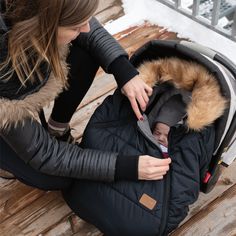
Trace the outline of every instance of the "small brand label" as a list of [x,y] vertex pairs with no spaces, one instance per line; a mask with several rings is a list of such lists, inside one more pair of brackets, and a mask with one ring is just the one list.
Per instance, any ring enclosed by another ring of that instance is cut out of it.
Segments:
[[144,193],[141,197],[139,201],[140,203],[146,207],[151,210],[154,208],[157,203],[157,201],[148,195]]

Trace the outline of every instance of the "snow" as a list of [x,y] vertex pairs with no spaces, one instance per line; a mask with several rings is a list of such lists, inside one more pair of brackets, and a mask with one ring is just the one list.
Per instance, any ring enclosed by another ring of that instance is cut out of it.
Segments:
[[183,0],[181,1],[182,7],[188,8],[186,7],[190,7],[193,3],[193,0]]
[[229,0],[225,1],[232,5],[236,5],[236,1],[234,0]]
[[[178,33],[178,37],[188,38],[193,41],[213,49],[221,53],[227,57],[236,65],[236,43],[233,41],[221,35],[198,23],[168,7],[155,0],[122,0],[124,9],[125,15],[121,17],[114,21],[107,23],[104,27],[112,34],[114,34],[122,31],[123,30],[136,25],[140,25],[144,23],[144,21],[148,21],[153,24],[166,28],[170,31]],[[185,4],[189,4],[190,0],[184,0]]]

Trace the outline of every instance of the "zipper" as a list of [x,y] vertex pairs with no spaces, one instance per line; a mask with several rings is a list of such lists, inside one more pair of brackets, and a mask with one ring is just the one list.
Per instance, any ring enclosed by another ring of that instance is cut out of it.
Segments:
[[[163,206],[164,212],[163,210],[161,225],[160,232],[160,236],[164,236],[168,235],[166,227],[167,226],[167,222],[169,211],[170,192],[171,176],[171,169],[167,172],[166,177],[166,182],[164,196]],[[170,157],[171,151],[171,143],[173,131],[173,128],[171,128],[168,135],[168,151]]]
[[[160,225],[160,229],[159,234],[160,236],[164,236],[167,235],[166,229],[168,214],[169,216],[169,207],[170,189],[171,176],[170,169],[165,176],[164,180],[163,178],[164,184],[163,202],[162,213],[162,215]],[[139,131],[144,137],[145,138],[153,144],[161,151],[158,145],[151,140],[150,139],[140,128],[141,127],[137,126]],[[168,146],[168,151],[169,149],[169,144]],[[163,154],[162,157],[164,158]]]
[[163,236],[167,235],[166,228],[167,224],[167,220],[169,213],[169,206],[170,190],[170,186],[171,176],[170,169],[166,175],[166,180],[164,184],[165,184],[163,206],[163,211],[161,219],[160,227],[160,231],[159,235],[162,236]]
[[[160,232],[160,236],[164,236],[168,235],[166,227],[167,226],[167,222],[169,210],[170,193],[171,175],[171,174],[170,169],[166,175],[166,184],[165,188],[164,197],[165,197],[163,203],[163,209],[165,209],[165,210],[162,215],[162,218]],[[171,153],[171,142],[173,134],[173,128],[171,128],[168,135],[168,150],[169,156]]]

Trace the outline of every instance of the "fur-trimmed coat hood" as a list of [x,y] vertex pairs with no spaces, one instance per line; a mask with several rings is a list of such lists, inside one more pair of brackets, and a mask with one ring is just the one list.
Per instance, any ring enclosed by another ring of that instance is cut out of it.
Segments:
[[169,58],[150,61],[144,62],[138,69],[142,78],[146,83],[152,87],[156,85],[161,84],[166,82],[174,86],[175,88],[183,90],[190,93],[191,95],[190,101],[188,102],[186,111],[187,113],[187,118],[186,123],[188,127],[193,130],[198,131],[211,124],[218,118],[222,115],[227,105],[226,99],[222,96],[219,84],[213,75],[208,72],[202,65],[177,58]]
[[[36,92],[29,93],[24,99],[18,100],[13,100],[7,99],[8,96],[0,94],[0,129],[8,126],[13,123],[13,124],[17,124],[18,122],[23,120],[27,117],[32,117],[32,115],[36,115],[40,109],[46,105],[56,97],[58,93],[62,90],[63,86],[58,79],[51,74],[50,78],[47,82],[47,84],[43,86]],[[108,32],[104,28],[97,20],[93,16],[89,22],[90,26],[90,30],[87,34],[82,34],[73,41],[70,47],[72,51],[74,47],[78,47],[85,50],[93,56],[98,64],[107,72],[109,67],[113,61],[122,56],[128,57],[127,53],[124,50]],[[5,39],[2,43],[3,35],[0,31],[0,47],[7,48],[7,43]],[[120,87],[126,82],[129,77],[123,79],[121,77],[116,79]],[[65,60],[65,56],[66,54],[62,53],[62,61],[65,71],[66,75],[68,70],[67,71]],[[2,54],[3,50],[0,50],[0,61]],[[115,67],[114,71],[118,70]],[[0,28],[1,30],[1,23]]]
[[[57,95],[61,92],[64,87],[63,82],[58,79],[51,72],[47,81],[44,86],[42,86],[39,90],[35,92],[34,89],[30,94],[26,96],[22,99],[11,99],[0,97],[0,129],[7,128],[11,125],[15,125],[16,126],[19,122],[23,122],[25,118],[31,117],[36,119],[40,110],[44,107],[50,104],[50,102],[54,100]],[[68,52],[68,46],[64,47],[61,47],[59,51],[61,63],[65,74],[67,75],[68,71],[67,65],[65,60]]]

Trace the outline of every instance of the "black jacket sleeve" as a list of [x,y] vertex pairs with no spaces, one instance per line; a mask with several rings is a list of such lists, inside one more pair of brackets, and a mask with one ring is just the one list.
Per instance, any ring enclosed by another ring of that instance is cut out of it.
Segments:
[[111,63],[117,58],[121,56],[129,57],[128,56],[128,55],[125,51],[115,39],[112,35],[110,35],[108,31],[98,22],[96,18],[93,17],[90,21],[90,31],[87,33],[80,33],[80,35],[71,43],[77,45],[89,51],[89,53],[93,56],[106,72],[108,72],[108,68]]
[[104,70],[105,72],[113,74],[116,80],[119,87],[122,88],[124,84],[134,77],[138,72],[136,68],[130,63],[128,59],[128,55],[125,51],[113,36],[109,34],[109,32],[93,17],[90,21],[90,33],[81,33],[72,43],[73,46],[78,46],[83,48],[89,52],[97,62]]
[[1,130],[1,136],[18,155],[22,159],[32,167],[41,172],[51,175],[63,176],[83,179],[113,181],[114,179],[117,154],[109,152],[95,150],[83,149],[77,145],[59,141],[51,137],[38,122],[34,120],[26,119],[22,125],[17,125],[17,127],[11,127],[8,131],[4,130]]
[[137,70],[130,62],[126,57],[122,56],[113,61],[109,67],[108,70],[109,73],[113,74],[117,82],[119,88],[122,88],[128,81],[140,73]]

